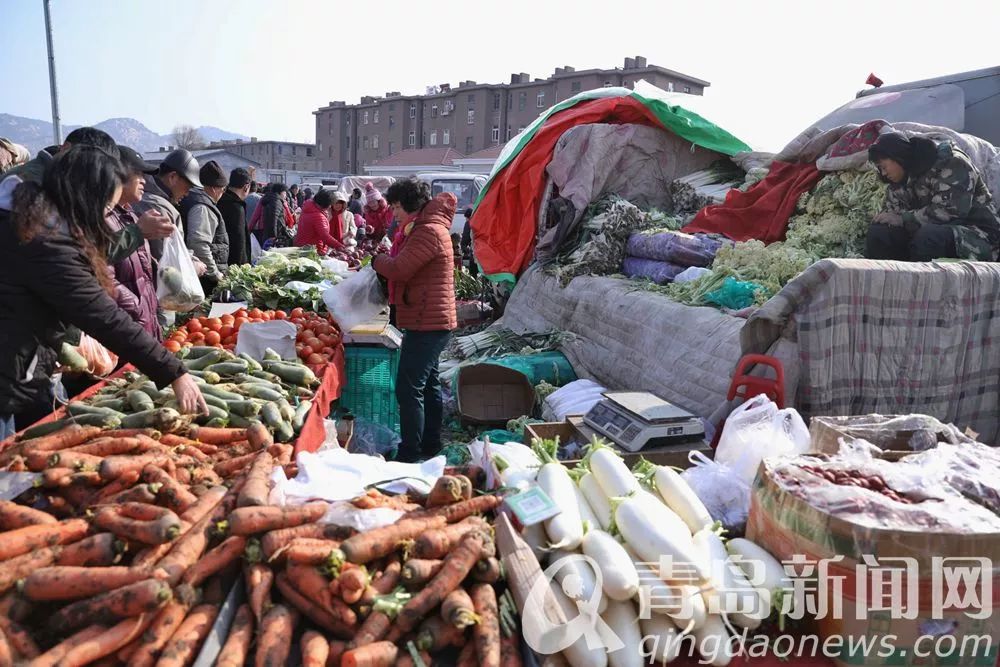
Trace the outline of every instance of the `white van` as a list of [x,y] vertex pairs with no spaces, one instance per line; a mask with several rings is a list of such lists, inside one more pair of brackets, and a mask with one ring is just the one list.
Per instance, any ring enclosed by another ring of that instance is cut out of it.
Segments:
[[478,174],[447,172],[439,173],[423,173],[417,174],[417,178],[431,186],[432,196],[448,191],[457,197],[458,203],[451,229],[452,234],[462,234],[466,220],[464,213],[466,209],[472,207],[486,183],[486,176]]

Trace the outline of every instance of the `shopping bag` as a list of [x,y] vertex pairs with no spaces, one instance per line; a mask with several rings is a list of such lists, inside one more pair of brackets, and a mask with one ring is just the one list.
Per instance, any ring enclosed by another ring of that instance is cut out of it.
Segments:
[[251,264],[256,266],[263,252],[260,244],[255,235],[251,234],[250,239],[251,251],[250,256]]
[[788,408],[781,410],[765,395],[761,394],[736,407],[726,420],[714,458],[716,462],[727,466],[748,484],[752,484],[762,460],[767,457],[800,455],[808,451],[810,444],[809,430],[796,410]]
[[157,279],[157,297],[161,308],[169,311],[187,312],[197,307],[206,298],[203,289],[179,228],[175,228],[174,233],[163,242],[163,252],[158,264]]
[[357,326],[371,321],[387,307],[387,300],[382,292],[376,272],[370,267],[365,267],[347,279],[325,291],[323,297],[328,310],[345,333]]
[[118,363],[118,356],[111,352],[96,340],[85,333],[81,333],[79,344],[75,346],[64,342],[60,351],[59,362],[62,367],[62,371],[68,373],[84,373],[99,377],[105,377],[113,372]]

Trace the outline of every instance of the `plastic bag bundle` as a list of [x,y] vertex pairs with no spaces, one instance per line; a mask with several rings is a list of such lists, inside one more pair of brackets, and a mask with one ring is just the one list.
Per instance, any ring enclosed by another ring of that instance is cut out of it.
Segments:
[[339,284],[332,287],[324,292],[323,299],[328,309],[343,331],[348,332],[355,327],[372,320],[387,307],[387,300],[381,288],[377,273],[370,267],[365,267]]
[[544,402],[543,417],[546,421],[564,421],[568,415],[581,415],[586,413],[603,398],[603,394],[607,389],[592,381],[583,379],[570,383],[551,394]]
[[114,371],[118,363],[118,356],[111,352],[93,338],[82,332],[79,345],[73,346],[64,342],[60,355],[60,362],[63,366],[65,371],[91,374],[97,377],[105,377]]
[[801,455],[808,451],[810,446],[810,435],[807,427],[799,414],[792,408],[780,409],[762,393],[735,408],[726,420],[715,455],[715,462],[729,466],[748,487],[752,483],[764,458]]
[[727,277],[720,288],[707,293],[703,298],[706,303],[734,310],[738,310],[749,307],[755,303],[757,292],[764,288],[756,283],[738,280],[732,277]]
[[190,255],[179,228],[175,228],[174,233],[163,242],[163,253],[158,263],[157,280],[157,296],[160,306],[165,310],[185,312],[195,309],[206,298]]
[[750,508],[751,486],[729,466],[712,461],[699,452],[691,452],[688,459],[695,465],[684,471],[681,475],[705,506],[713,520],[719,521],[730,532],[741,534],[746,524]]
[[636,257],[627,256],[623,262],[622,271],[629,278],[645,278],[661,285],[672,281],[677,275],[683,271],[684,267],[674,265],[667,262]]

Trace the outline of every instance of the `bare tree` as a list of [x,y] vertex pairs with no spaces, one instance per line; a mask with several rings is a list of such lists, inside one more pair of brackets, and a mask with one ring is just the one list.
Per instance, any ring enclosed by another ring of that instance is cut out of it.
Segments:
[[179,148],[190,150],[202,149],[206,144],[205,140],[195,127],[188,125],[178,125],[173,130],[173,136],[174,144]]

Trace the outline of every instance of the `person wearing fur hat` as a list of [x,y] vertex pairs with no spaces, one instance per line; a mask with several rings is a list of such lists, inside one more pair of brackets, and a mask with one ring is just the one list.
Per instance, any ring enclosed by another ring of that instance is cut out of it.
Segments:
[[377,188],[370,182],[365,185],[365,204],[363,215],[366,227],[367,236],[377,242],[381,240],[387,233],[393,221],[393,211]]
[[212,293],[228,267],[229,251],[229,239],[224,219],[216,204],[225,192],[230,180],[217,161],[210,161],[200,168],[199,176],[203,187],[192,189],[180,203],[180,208],[185,234],[185,242],[194,255],[207,267],[201,280],[207,296]]
[[866,258],[925,262],[940,258],[954,258],[995,262],[1000,241],[1000,215],[991,194],[979,172],[968,156],[948,141],[937,142],[921,136],[907,137],[901,133],[890,132],[881,135],[869,149],[869,158],[888,187],[883,212],[876,215],[868,231],[865,254]]

